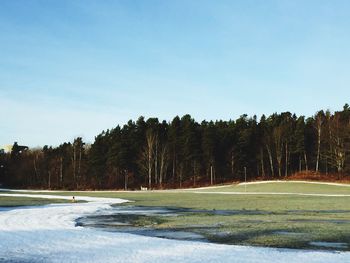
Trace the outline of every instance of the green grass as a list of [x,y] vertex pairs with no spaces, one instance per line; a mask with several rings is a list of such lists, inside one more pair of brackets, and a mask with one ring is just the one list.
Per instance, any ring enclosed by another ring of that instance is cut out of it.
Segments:
[[[122,198],[134,201],[133,205],[142,206],[154,206],[187,208],[208,210],[208,213],[189,213],[161,218],[142,219],[138,221],[139,226],[144,221],[145,226],[154,219],[157,223],[153,227],[163,229],[186,229],[204,235],[213,242],[232,244],[295,248],[317,248],[310,245],[310,241],[340,242],[348,245],[346,250],[350,250],[350,197],[334,197],[258,194],[260,195],[233,195],[196,193],[192,190],[175,192],[169,191],[161,192],[157,191],[153,192],[64,192],[52,194],[75,195],[79,200],[79,195]],[[247,191],[254,192],[274,192],[334,194],[350,194],[350,187],[326,185],[319,185],[300,183],[266,183],[268,184],[247,185]],[[245,191],[243,185],[220,188],[201,190],[212,192]],[[210,212],[214,209],[219,210],[236,210],[234,215],[215,215]]]
[[67,200],[59,199],[54,199],[36,198],[24,197],[6,196],[0,196],[0,207],[8,207],[23,206],[27,206],[44,205],[54,203],[65,203],[69,202]]

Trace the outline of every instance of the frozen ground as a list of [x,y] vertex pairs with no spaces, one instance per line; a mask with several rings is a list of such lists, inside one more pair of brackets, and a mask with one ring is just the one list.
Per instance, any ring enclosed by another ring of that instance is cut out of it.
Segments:
[[340,183],[322,182],[317,182],[301,180],[268,180],[266,181],[260,181],[250,182],[244,183],[246,182],[239,183],[239,185],[250,185],[259,184],[278,183],[298,183],[310,184],[323,185],[339,186],[346,187],[350,187],[350,184]]
[[[0,211],[0,262],[129,262],[240,262],[245,263],[281,262],[296,263],[305,262],[311,263],[316,262],[333,263],[350,262],[350,253],[344,252],[309,251],[221,245],[188,241],[169,240],[122,233],[113,233],[78,227],[75,226],[75,219],[102,209],[109,209],[111,203],[120,203],[126,201],[121,199],[82,197],[76,199],[89,201],[85,203],[58,204],[35,207],[12,209]],[[52,198],[52,196],[36,195],[29,196]]]

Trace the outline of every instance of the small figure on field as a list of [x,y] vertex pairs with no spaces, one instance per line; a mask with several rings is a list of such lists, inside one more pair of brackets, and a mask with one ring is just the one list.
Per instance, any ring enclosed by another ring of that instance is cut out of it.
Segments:
[[74,195],[72,198],[72,203],[75,203],[76,201]]

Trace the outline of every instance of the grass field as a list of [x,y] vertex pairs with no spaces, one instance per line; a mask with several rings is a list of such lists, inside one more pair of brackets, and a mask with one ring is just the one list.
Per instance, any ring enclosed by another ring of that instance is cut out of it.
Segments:
[[[350,186],[341,186],[287,182],[283,183],[271,183],[231,186],[207,189],[195,189],[183,191],[115,192],[62,192],[53,194],[72,195],[78,196],[82,195],[104,197],[114,197],[127,199],[133,201],[132,205],[139,206],[152,206],[199,209],[206,210],[208,213],[199,213],[193,212],[160,218],[156,216],[151,216],[143,221],[138,220],[138,224],[159,229],[169,229],[190,231],[203,235],[211,241],[220,243],[295,248],[327,249],[319,246],[319,242],[327,242],[328,249],[350,250],[350,196],[303,196],[290,194],[272,195],[266,193],[292,193],[345,195],[350,194]],[[219,210],[229,211],[231,213],[215,213]],[[245,194],[244,191],[258,193],[253,195]],[[41,194],[48,194],[46,191]],[[226,194],[230,192],[235,194]]]
[[10,207],[23,206],[27,206],[42,205],[54,203],[67,203],[67,200],[59,199],[55,199],[35,198],[26,197],[6,196],[0,196],[0,207]]

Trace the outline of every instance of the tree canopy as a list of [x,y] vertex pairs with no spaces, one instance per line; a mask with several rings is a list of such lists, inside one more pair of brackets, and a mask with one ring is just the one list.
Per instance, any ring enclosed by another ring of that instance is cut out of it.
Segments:
[[47,146],[37,149],[20,149],[16,142],[10,154],[0,153],[0,183],[10,187],[28,187],[66,189],[103,189],[107,188],[122,189],[134,189],[142,186],[152,188],[168,188],[194,186],[244,180],[245,171],[248,179],[279,179],[301,171],[313,171],[321,173],[337,173],[341,177],[350,175],[350,160],[348,156],[350,149],[350,109],[347,103],[341,111],[332,112],[326,111],[319,111],[312,117],[297,116],[289,112],[277,113],[267,117],[263,115],[258,122],[257,116],[250,117],[243,115],[236,120],[203,121],[199,123],[188,114],[181,117],[177,116],[170,122],[161,121],[157,118],[148,118],[141,117],[136,121],[130,120],[127,124],[102,132],[96,136],[93,144],[86,144],[80,136],[72,142],[66,142],[56,147]]

